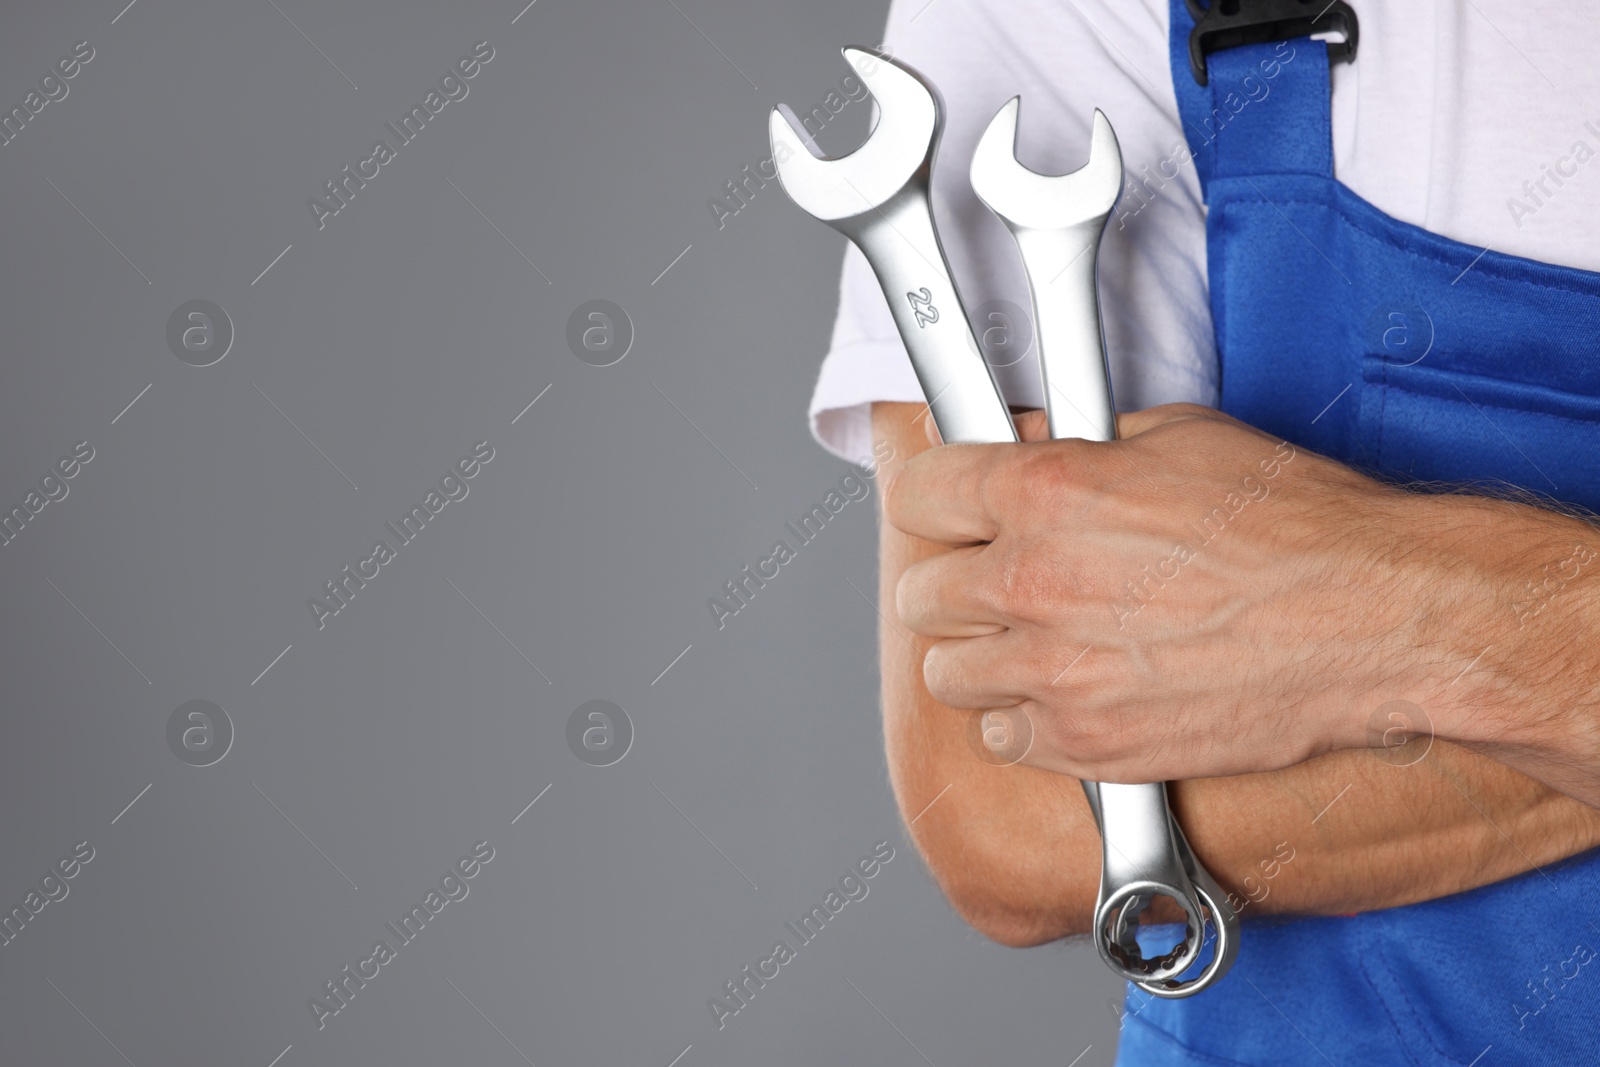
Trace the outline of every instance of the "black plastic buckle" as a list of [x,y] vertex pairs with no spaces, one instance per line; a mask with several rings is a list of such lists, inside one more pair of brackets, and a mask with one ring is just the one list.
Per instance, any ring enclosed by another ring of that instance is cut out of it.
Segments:
[[1212,0],[1209,7],[1202,7],[1198,0],[1186,0],[1189,11],[1197,22],[1188,39],[1192,74],[1199,86],[1208,84],[1206,56],[1215,52],[1248,44],[1265,43],[1336,31],[1344,33],[1343,42],[1328,41],[1327,48],[1329,62],[1352,61],[1356,52],[1359,30],[1356,12],[1344,0]]

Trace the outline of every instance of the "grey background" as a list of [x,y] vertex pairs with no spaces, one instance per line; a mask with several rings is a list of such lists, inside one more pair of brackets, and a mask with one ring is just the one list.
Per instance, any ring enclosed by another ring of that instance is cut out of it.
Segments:
[[[956,919],[904,839],[887,784],[876,702],[874,610],[851,586],[874,591],[874,504],[852,504],[721,632],[705,604],[847,471],[808,438],[804,409],[832,316],[841,240],[768,187],[720,230],[706,200],[765,154],[765,112],[779,100],[809,110],[848,72],[836,47],[878,40],[883,4],[701,1],[439,3],[118,1],[9,6],[0,17],[0,103],[9,110],[80,39],[97,55],[0,155],[5,387],[0,393],[0,502],[9,509],[79,440],[97,455],[0,555],[6,733],[0,756],[0,902],[8,911],[79,840],[96,856],[0,955],[0,1063],[107,1064],[643,1064],[1109,1064],[1115,1047],[1117,986],[1084,943],[1019,952],[991,945]],[[896,859],[719,1034],[705,1005],[880,839],[895,844]],[[497,451],[471,487],[319,632],[306,603],[482,439]],[[307,1003],[482,838],[497,851],[471,886],[320,1032]],[[482,39],[496,54],[470,86],[319,232],[306,203]],[[589,699],[615,700],[633,720],[634,748],[614,767],[588,767],[566,747],[567,716]],[[620,364],[593,368],[566,348],[567,315],[591,299],[613,300],[630,314],[637,340]],[[166,347],[167,316],[191,298],[218,302],[238,334],[226,359],[195,369]],[[225,759],[197,769],[168,750],[166,719],[191,698],[221,704],[237,734]],[[847,147],[866,133],[867,109],[854,105],[825,131],[825,147]]]

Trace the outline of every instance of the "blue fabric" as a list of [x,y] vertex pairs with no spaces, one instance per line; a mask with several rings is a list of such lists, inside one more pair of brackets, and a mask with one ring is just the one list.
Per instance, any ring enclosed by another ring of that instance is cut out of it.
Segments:
[[[1477,249],[1389,218],[1333,178],[1326,47],[1309,39],[1236,48],[1209,56],[1209,86],[1196,86],[1188,69],[1187,36],[1193,24],[1183,0],[1172,0],[1173,83],[1207,204],[1208,270],[1225,411],[1302,446],[1399,481],[1516,486],[1600,511],[1600,275]],[[1600,1064],[1600,850],[1526,875],[1440,900],[1350,917],[1286,921],[1246,919],[1239,958],[1228,978],[1193,999],[1161,1002],[1130,989],[1119,1065],[1466,1065]]]
[[[1185,1001],[1162,1001],[1129,987],[1117,1063],[1122,1067],[1253,1067],[1334,1064],[1343,1067],[1438,1065],[1465,1067],[1491,1047],[1475,1067],[1595,1064],[1600,1058],[1600,909],[1596,902],[1596,861],[1591,853],[1470,892],[1415,905],[1350,916],[1294,920],[1250,919],[1247,907],[1239,958],[1219,984]],[[1170,943],[1175,930],[1157,927],[1140,933],[1147,950]]]

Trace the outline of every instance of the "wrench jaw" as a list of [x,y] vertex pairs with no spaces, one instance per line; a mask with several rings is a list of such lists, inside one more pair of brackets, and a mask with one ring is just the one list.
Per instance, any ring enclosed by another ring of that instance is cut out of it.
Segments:
[[[1197,891],[1153,882],[1124,883],[1109,897],[1104,886],[1095,913],[1095,942],[1103,961],[1126,980],[1144,985],[1171,981],[1193,964],[1202,949],[1205,924]],[[1170,898],[1184,910],[1185,922],[1182,941],[1166,952],[1154,957],[1146,957],[1136,941],[1140,916],[1158,897]]]
[[942,102],[935,88],[920,74],[890,58],[850,47],[843,51],[880,107],[878,124],[860,148],[839,158],[825,159],[812,154],[781,109],[769,115],[769,128],[780,185],[797,205],[856,243],[877,277],[937,426],[946,442],[1009,442],[1018,439],[1004,399],[972,334],[934,224],[929,195],[929,179],[942,127]]
[[919,73],[892,59],[864,49],[848,47],[841,51],[878,105],[878,123],[858,149],[839,157],[820,157],[811,151],[805,131],[796,129],[780,107],[769,114],[769,137],[780,184],[793,201],[807,212],[849,235],[863,216],[872,215],[909,186],[918,185],[925,190],[942,128],[943,104],[936,88]]
[[1015,158],[1020,98],[1014,97],[998,111],[980,140],[971,163],[971,181],[976,194],[1010,230],[1024,262],[1032,300],[1045,405],[1052,437],[1107,441],[1115,439],[1115,417],[1096,293],[1097,248],[1105,225],[1120,194],[1123,174],[1120,149],[1109,120],[1097,108],[1093,118],[1089,159],[1081,168],[1064,175],[1040,175]]
[[[1200,956],[1205,926],[1201,900],[1186,862],[1187,849],[1179,843],[1181,832],[1172,818],[1164,784],[1140,785],[1084,782],[1103,842],[1101,876],[1093,929],[1097,949],[1107,965],[1130,982],[1158,982],[1177,978]],[[1157,957],[1146,957],[1135,941],[1138,919],[1157,896],[1173,899],[1184,912],[1186,921],[1182,944]]]
[[[1239,951],[1239,919],[1222,888],[1194,856],[1180,825],[1167,814],[1164,785],[1147,788],[1084,782],[1084,788],[1104,842],[1101,885],[1094,915],[1093,933],[1099,954],[1110,968],[1148,994],[1163,999],[1184,999],[1203,991],[1229,971]],[[1135,940],[1139,917],[1159,895],[1174,900],[1186,915],[1182,942],[1160,956],[1147,959]],[[1189,980],[1178,979],[1200,958],[1210,933],[1213,941],[1212,958]],[[1139,810],[1156,803],[1162,811]],[[1155,830],[1164,824],[1166,833]]]
[[1109,120],[1098,108],[1094,112],[1088,161],[1076,171],[1061,175],[1040,175],[1016,159],[1020,97],[1014,97],[998,111],[980,139],[971,161],[970,178],[975,193],[1015,234],[1021,231],[1052,231],[1082,228],[1097,235],[1114,207],[1122,188],[1123,170],[1119,144]]
[[1193,855],[1180,826],[1174,821],[1173,832],[1181,860],[1207,912],[1215,937],[1212,959],[1197,976],[1187,981],[1180,981],[1174,978],[1135,980],[1134,984],[1149,995],[1164,999],[1183,999],[1201,992],[1227,973],[1237,958],[1240,939],[1239,916],[1230,903],[1226,893]]

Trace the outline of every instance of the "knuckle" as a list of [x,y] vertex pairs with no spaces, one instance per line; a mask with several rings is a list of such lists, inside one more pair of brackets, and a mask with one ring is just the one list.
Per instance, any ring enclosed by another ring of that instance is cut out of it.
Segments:
[[1031,554],[1018,552],[1001,552],[998,557],[991,591],[994,601],[994,607],[1002,617],[1013,620],[1033,617],[1041,596],[1044,579],[1043,570]]
[[1080,716],[1074,713],[1064,713],[1058,712],[1049,717],[1043,731],[1051,747],[1062,756],[1077,762],[1092,762],[1094,755],[1089,731],[1084,728]]
[[1101,713],[1076,708],[1067,714],[1058,713],[1050,718],[1047,729],[1050,744],[1065,758],[1081,766],[1102,770],[1123,761],[1138,749],[1127,726],[1118,719]]
[[1023,668],[1027,692],[1023,694],[1039,712],[1059,701],[1074,707],[1075,691],[1071,685],[1056,685],[1057,681],[1063,678],[1063,669],[1075,653],[1062,654],[1054,640],[1031,640],[1026,642],[1020,657]]
[[[985,550],[995,553],[988,596],[993,600],[988,606],[1008,622],[1058,625],[1073,623],[1080,604],[1093,593],[1080,566],[1074,560],[1063,560],[1048,541],[1041,544],[1034,538],[1016,538]],[[1068,640],[1068,635],[1057,634],[1058,640]]]
[[1076,448],[1069,442],[1056,442],[1047,447],[1032,449],[1020,465],[1021,484],[1016,488],[1028,497],[1043,493],[1054,499],[1071,495],[1080,483],[1079,465],[1075,460]]
[[1026,498],[1024,490],[1028,449],[1020,449],[1014,445],[994,450],[978,475],[978,483],[975,487],[978,501],[985,512],[998,518],[1002,525],[1015,513]]
[[971,473],[976,480],[974,495],[985,512],[994,518],[1000,529],[1012,528],[1047,518],[1059,508],[1070,504],[1082,487],[1082,473],[1075,442],[1056,441],[1040,444],[996,446],[987,462]]
[[1019,564],[1012,554],[995,546],[990,546],[986,551],[988,565],[986,579],[980,586],[980,591],[992,611],[1004,619],[1011,620],[1016,618],[1017,598],[1016,592],[1018,580],[1016,574]]

